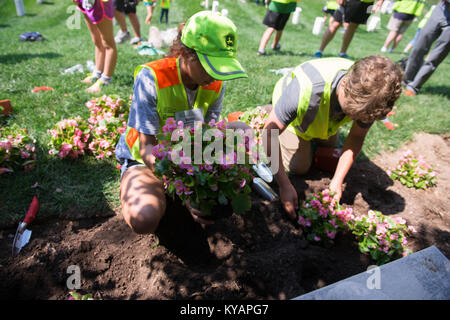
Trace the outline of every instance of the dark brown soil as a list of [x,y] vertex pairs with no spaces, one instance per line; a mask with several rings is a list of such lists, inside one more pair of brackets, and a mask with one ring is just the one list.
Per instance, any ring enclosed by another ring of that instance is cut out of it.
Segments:
[[[289,299],[364,271],[373,263],[370,258],[360,253],[349,235],[339,236],[333,247],[322,247],[310,244],[304,240],[301,229],[288,219],[278,202],[269,203],[255,195],[251,212],[241,216],[235,214],[202,229],[181,206],[173,204],[169,207],[156,235],[137,235],[132,233],[119,214],[110,218],[69,221],[35,222],[31,227],[33,234],[30,242],[17,257],[11,257],[11,245],[15,229],[0,230],[0,298],[39,299],[67,299],[70,291],[65,284],[68,278],[67,268],[71,265],[79,265],[81,272],[81,293],[90,293],[106,299]],[[342,204],[353,207],[357,215],[367,214],[368,209],[380,210],[387,215],[403,217],[419,231],[410,237],[408,247],[415,251],[434,245],[450,258],[450,220],[449,216],[450,184],[450,136],[441,137],[419,133],[414,141],[395,153],[382,155],[374,160],[355,163],[347,178]],[[394,167],[402,151],[411,148],[416,155],[422,154],[427,162],[434,164],[438,173],[438,186],[427,190],[413,190],[391,180],[384,171]],[[327,188],[331,174],[312,169],[307,177],[293,177],[292,180],[303,200],[307,194]]]

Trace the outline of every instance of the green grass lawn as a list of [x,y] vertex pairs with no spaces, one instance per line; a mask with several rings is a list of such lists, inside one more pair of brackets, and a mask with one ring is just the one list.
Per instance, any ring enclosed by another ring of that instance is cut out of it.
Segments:
[[[88,60],[94,60],[94,48],[82,17],[79,29],[69,29],[65,23],[74,11],[67,11],[73,2],[49,0],[40,5],[34,0],[24,0],[27,16],[17,17],[13,1],[0,0],[0,99],[10,99],[15,113],[8,120],[7,124],[16,124],[29,130],[36,139],[39,151],[37,168],[28,173],[19,172],[0,176],[0,226],[10,226],[22,219],[35,191],[30,187],[37,182],[41,185],[38,191],[41,204],[38,219],[44,219],[56,216],[74,218],[111,214],[119,208],[119,174],[114,160],[98,160],[91,158],[73,161],[48,156],[49,129],[60,120],[78,115],[84,117],[88,116],[88,110],[83,104],[92,97],[83,90],[87,87],[80,83],[81,74],[61,75],[62,70],[79,63],[84,64]],[[224,112],[243,110],[271,101],[272,88],[280,76],[268,70],[295,66],[310,59],[319,46],[322,35],[316,37],[311,33],[315,16],[322,16],[321,9],[326,1],[304,0],[299,4],[303,9],[298,26],[289,21],[282,38],[282,50],[276,53],[266,48],[270,55],[263,57],[255,55],[264,29],[262,22],[266,9],[253,3],[243,3],[238,0],[221,0],[219,9],[226,8],[238,28],[238,58],[249,74],[249,78],[228,82],[224,103]],[[419,131],[440,134],[450,131],[449,110],[450,88],[448,82],[450,62],[447,58],[423,87],[421,94],[414,98],[401,97],[397,103],[398,110],[391,120],[399,126],[393,131],[388,131],[382,123],[376,123],[368,135],[363,151],[366,157],[371,158],[386,150],[395,150]],[[113,85],[104,89],[105,94],[117,94],[124,97],[132,93],[134,67],[158,57],[141,56],[128,44],[120,44],[118,48],[118,61]],[[347,53],[355,59],[378,53],[389,30],[385,28],[390,15],[382,15],[382,28],[369,34],[362,25],[358,30]],[[173,4],[169,14],[169,25],[159,25],[159,6],[156,10],[152,24],[161,28],[173,27],[201,9],[199,0],[178,0]],[[417,26],[417,21],[406,32],[397,52],[386,55],[396,61],[402,57],[400,52],[413,37]],[[40,42],[23,42],[19,40],[19,34],[31,31],[39,31],[47,40]],[[324,51],[325,57],[338,54],[343,34],[339,33]],[[146,12],[144,5],[140,4],[138,9],[143,37],[147,38],[149,26],[144,24]],[[31,93],[35,86],[49,86],[55,88],[53,92]]]

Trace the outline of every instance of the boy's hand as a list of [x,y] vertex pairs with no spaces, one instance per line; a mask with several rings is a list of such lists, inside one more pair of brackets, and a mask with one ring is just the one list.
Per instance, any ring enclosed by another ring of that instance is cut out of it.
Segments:
[[198,215],[202,213],[199,210],[192,207],[189,200],[186,200],[185,204],[193,218],[194,221],[203,225],[210,225],[214,223],[213,221],[204,219]]
[[289,216],[292,220],[296,219],[297,215],[298,207],[298,197],[297,192],[294,187],[291,183],[286,183],[288,184],[280,185],[280,200],[283,206],[283,207],[288,214]]
[[330,192],[331,193],[335,193],[335,196],[334,194],[333,199],[337,200],[338,202],[339,203],[342,196],[342,184],[340,183],[338,183],[333,180],[332,180],[329,186]]

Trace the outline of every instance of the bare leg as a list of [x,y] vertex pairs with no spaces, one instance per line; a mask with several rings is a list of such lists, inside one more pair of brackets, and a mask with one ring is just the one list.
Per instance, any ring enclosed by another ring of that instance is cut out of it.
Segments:
[[[394,31],[390,31],[387,37],[383,46],[384,48],[388,48],[392,41],[397,37],[398,33]],[[395,47],[395,44],[394,45]]]
[[359,25],[360,24],[357,24],[350,22],[346,30],[344,35],[342,44],[340,53],[346,53],[350,43]]
[[117,10],[114,10],[114,16],[119,25],[121,30],[124,32],[128,31],[127,30],[127,27],[126,22],[125,15],[121,12]]
[[269,41],[272,34],[275,30],[274,28],[270,27],[268,27],[264,33],[261,39],[259,47],[259,50],[264,50],[268,42]]
[[328,44],[334,37],[336,33],[336,32],[341,25],[341,23],[335,20],[334,19],[332,23],[330,20],[330,25],[325,32],[323,36],[321,44],[319,50],[322,51],[325,49]]
[[96,25],[94,25],[84,14],[85,21],[89,31],[91,35],[92,41],[94,43],[95,47],[95,60],[96,70],[103,71],[105,63],[105,49],[103,45],[102,38],[101,34]]
[[277,30],[273,41],[273,48],[277,48],[276,47],[280,40],[283,32],[282,30]]
[[395,49],[401,40],[402,38],[402,34],[398,34],[394,41],[392,48],[392,50]]
[[160,221],[165,214],[166,206],[166,202],[163,184],[147,167],[141,166],[135,166],[128,169],[122,179],[120,186],[120,195],[122,207],[122,213],[125,221],[135,233],[143,234],[154,233],[158,226]]
[[[102,43],[105,50],[104,66],[103,71],[103,76],[108,77],[112,77],[116,65],[117,59],[117,51],[116,44],[114,39],[113,30],[113,24],[111,20],[104,18],[101,22],[96,25],[101,35]],[[88,92],[97,93],[102,89],[96,84],[87,89]]]
[[136,14],[132,13],[131,13],[129,14],[128,15],[129,19],[133,29],[135,37],[141,38],[140,29],[140,23],[138,18]]

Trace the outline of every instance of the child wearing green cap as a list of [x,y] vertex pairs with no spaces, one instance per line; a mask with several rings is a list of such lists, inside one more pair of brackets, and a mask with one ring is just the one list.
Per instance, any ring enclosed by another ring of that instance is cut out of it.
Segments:
[[[210,11],[203,11],[194,15],[180,28],[178,37],[175,41],[167,58],[155,61],[139,66],[136,70],[133,96],[127,128],[116,147],[116,156],[121,165],[121,178],[120,195],[124,219],[134,232],[142,234],[154,233],[165,213],[166,205],[163,183],[153,173],[154,158],[151,151],[157,143],[156,135],[169,118],[184,121],[188,118],[208,122],[213,119],[218,120],[222,107],[223,95],[225,87],[223,81],[247,77],[246,73],[236,58],[237,36],[235,24],[226,17]],[[192,214],[195,221],[206,224],[206,221]],[[191,213],[195,210],[188,207]]]

